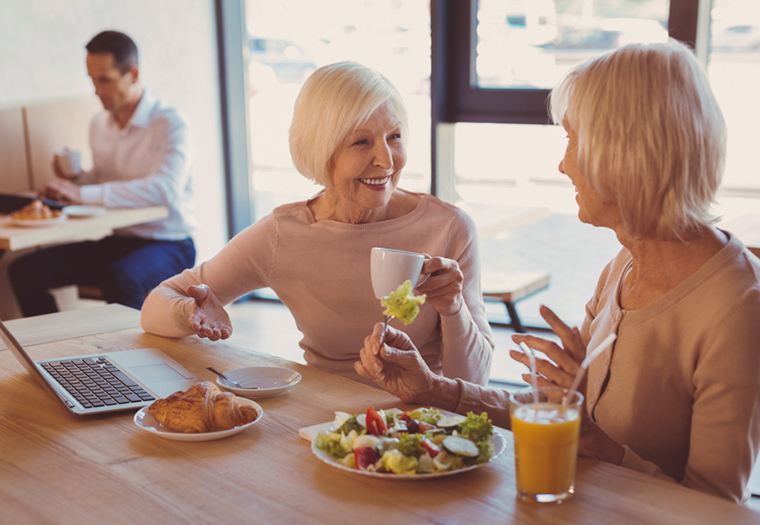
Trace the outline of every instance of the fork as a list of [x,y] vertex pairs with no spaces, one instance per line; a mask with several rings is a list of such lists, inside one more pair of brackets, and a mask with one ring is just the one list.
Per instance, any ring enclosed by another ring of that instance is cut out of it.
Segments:
[[384,342],[384,338],[386,333],[388,324],[394,317],[393,315],[387,315],[385,316],[383,333],[380,342],[380,346],[382,346]]

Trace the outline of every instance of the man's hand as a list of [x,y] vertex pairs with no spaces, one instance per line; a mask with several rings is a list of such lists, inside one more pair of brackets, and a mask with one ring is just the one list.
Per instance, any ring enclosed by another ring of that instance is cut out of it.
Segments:
[[81,194],[81,190],[79,186],[66,180],[49,182],[39,193],[39,197],[60,201],[67,201],[76,204],[82,204]]
[[57,178],[64,179],[73,180],[79,177],[83,173],[81,172],[69,175],[63,173],[60,168],[55,158],[52,162],[52,168],[54,173]]

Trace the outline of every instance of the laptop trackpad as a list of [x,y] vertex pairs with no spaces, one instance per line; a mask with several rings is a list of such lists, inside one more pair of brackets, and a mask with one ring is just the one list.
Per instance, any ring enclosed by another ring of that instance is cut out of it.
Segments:
[[165,363],[161,363],[159,364],[154,364],[128,367],[129,372],[144,383],[150,384],[160,382],[180,380],[186,379],[183,375]]

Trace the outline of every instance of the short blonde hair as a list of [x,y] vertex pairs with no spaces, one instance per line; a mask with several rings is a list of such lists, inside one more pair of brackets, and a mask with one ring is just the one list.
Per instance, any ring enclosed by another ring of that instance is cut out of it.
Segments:
[[324,66],[315,71],[304,84],[295,103],[294,112],[289,132],[289,143],[292,160],[297,170],[306,177],[324,186],[328,182],[332,156],[344,138],[364,124],[381,105],[388,102],[400,122],[403,140],[408,132],[408,123],[406,109],[400,94],[387,78],[373,70],[354,62],[342,62]]
[[722,178],[725,161],[726,128],[722,114],[710,87],[705,70],[688,47],[670,38],[669,43],[628,45],[578,66],[569,72],[550,95],[550,110],[554,123],[562,123],[564,119],[578,136],[578,166],[593,188],[607,199],[617,203],[628,232],[635,236],[671,239],[715,222],[709,210]]

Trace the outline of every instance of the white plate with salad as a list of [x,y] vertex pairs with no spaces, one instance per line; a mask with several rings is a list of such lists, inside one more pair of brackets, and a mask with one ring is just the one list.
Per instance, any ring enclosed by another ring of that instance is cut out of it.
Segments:
[[399,410],[376,411],[370,406],[366,414],[350,414],[336,411],[336,419],[329,428],[318,433],[312,443],[312,450],[315,456],[326,464],[347,472],[378,478],[398,480],[418,480],[442,477],[477,469],[498,459],[504,452],[506,443],[502,435],[494,430],[485,413],[478,415],[470,413],[466,416],[444,414],[433,408],[422,408],[405,413]]

